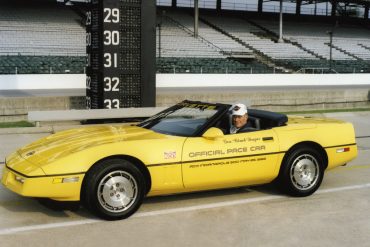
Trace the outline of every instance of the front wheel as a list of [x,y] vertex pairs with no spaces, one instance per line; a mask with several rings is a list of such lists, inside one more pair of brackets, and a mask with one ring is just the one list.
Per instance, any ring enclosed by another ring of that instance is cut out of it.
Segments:
[[292,151],[288,155],[284,160],[278,179],[278,184],[281,189],[285,192],[293,196],[299,196],[301,197],[310,195],[316,191],[321,184],[324,174],[324,161],[322,156],[319,152],[312,148],[308,147],[301,147]]
[[128,161],[119,159],[113,159],[111,160],[106,160],[96,165],[88,172],[82,193],[85,193],[82,198],[84,205],[99,217],[109,220],[116,220],[126,218],[133,214],[141,205],[145,192],[145,181],[144,177],[140,171],[135,165]]

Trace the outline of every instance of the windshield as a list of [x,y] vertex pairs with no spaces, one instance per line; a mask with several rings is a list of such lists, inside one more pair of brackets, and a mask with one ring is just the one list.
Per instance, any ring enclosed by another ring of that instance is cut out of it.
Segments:
[[162,112],[157,114],[146,120],[137,125],[144,128],[150,129],[157,132],[170,135],[181,136],[191,136],[195,135],[197,131],[201,129],[206,125],[207,121],[216,115],[220,110],[220,106],[213,104],[182,102]]

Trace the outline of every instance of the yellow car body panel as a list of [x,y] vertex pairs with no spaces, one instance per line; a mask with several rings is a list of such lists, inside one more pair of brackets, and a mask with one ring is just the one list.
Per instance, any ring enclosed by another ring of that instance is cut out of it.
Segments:
[[278,171],[278,166],[279,146],[277,141],[263,141],[261,136],[269,136],[277,139],[276,135],[273,130],[263,130],[258,132],[243,133],[231,135],[227,135],[217,140],[208,140],[202,137],[192,138],[188,138],[184,144],[183,157],[183,176],[185,188],[194,189],[204,189],[228,187],[234,187],[243,185],[264,183],[272,181],[277,175]]
[[[300,117],[290,117],[286,127],[276,128],[276,132],[280,138],[281,151],[288,151],[295,143],[308,142],[313,142],[324,148],[328,158],[327,169],[331,169],[345,164],[356,157],[357,157],[357,148],[354,129],[352,124],[344,121],[329,119],[316,119]],[[349,148],[349,150],[345,152],[340,151],[344,148]]]
[[[168,136],[134,126],[103,126],[99,127],[90,127],[64,131],[44,138],[22,148],[7,158],[4,173],[11,174],[8,178],[10,182],[6,182],[5,174],[3,177],[3,184],[15,192],[22,195],[34,197],[50,197],[56,199],[62,196],[61,200],[68,200],[65,195],[66,193],[61,194],[55,192],[60,190],[62,185],[50,184],[50,186],[45,186],[46,193],[38,191],[41,176],[48,174],[52,182],[53,178],[81,176],[94,164],[107,157],[123,155],[137,158],[146,165],[149,165],[149,170],[153,172],[157,176],[152,176],[152,189],[156,190],[159,184],[158,190],[168,187],[172,189],[174,188],[182,188],[181,168],[179,164],[176,170],[174,165],[169,165],[169,168],[164,167],[156,167],[156,164],[176,163],[181,161],[181,150],[185,137],[180,137]],[[14,186],[13,179],[14,175],[19,175],[25,178],[25,183],[21,186]],[[72,193],[70,198],[79,199],[82,178],[76,184],[75,193]],[[147,142],[151,143],[150,147],[142,144],[141,139]],[[65,183],[67,191],[70,186],[69,183]],[[24,189],[24,187],[32,186],[34,188]],[[35,183],[30,183],[31,179]],[[38,170],[37,174],[33,171]]]
[[145,166],[149,172],[151,185],[148,196],[260,184],[271,182],[278,176],[284,157],[291,148],[300,143],[314,143],[322,147],[328,158],[328,168],[333,168],[348,162],[357,156],[357,148],[352,124],[336,120],[320,119],[312,119],[300,117],[290,117],[287,125],[274,128],[251,132],[229,135],[221,135],[214,139],[207,137],[185,137],[162,134],[143,128],[135,126],[108,125],[95,127],[88,127],[65,131],[51,135],[24,147],[7,157],[2,179],[2,184],[9,189],[23,196],[38,197],[47,197],[56,200],[76,201],[80,199],[81,186],[85,175],[93,165],[102,160],[111,157],[129,157]]

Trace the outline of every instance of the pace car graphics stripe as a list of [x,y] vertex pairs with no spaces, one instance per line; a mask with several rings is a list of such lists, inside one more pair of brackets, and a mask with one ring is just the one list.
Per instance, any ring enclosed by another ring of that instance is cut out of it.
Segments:
[[263,153],[259,154],[245,155],[240,156],[224,157],[219,158],[205,159],[193,160],[189,161],[179,162],[167,163],[153,164],[145,165],[148,167],[167,166],[170,165],[176,165],[189,163],[200,162],[213,161],[220,160],[233,159],[238,158],[255,157],[259,156],[272,155],[276,154],[287,153],[284,151],[279,152]]
[[329,146],[323,148],[325,149],[333,148],[344,147],[349,146],[353,146],[358,145],[356,143],[353,143],[349,144],[345,144],[333,146]]
[[[241,158],[250,157],[254,157],[266,155],[272,155],[277,154],[286,153],[286,151],[280,151],[282,152],[263,153],[259,154],[247,155],[238,156],[226,157],[207,159],[194,160],[181,162],[166,163],[154,164],[149,164],[145,166],[150,167],[156,167],[161,166],[176,165],[189,163],[200,162],[212,161],[230,159]],[[78,175],[82,175],[86,173],[86,172],[69,173],[63,174],[53,174],[47,175],[29,176],[21,173],[11,168],[6,165],[6,168],[15,173],[23,177],[27,178],[31,178],[52,177],[69,176]],[[334,146],[329,146],[323,148],[325,149],[334,148],[348,146],[352,146],[356,145],[356,143],[352,143],[350,144],[346,144]]]
[[86,172],[71,173],[61,174],[42,175],[33,176],[29,176],[21,173],[7,166],[5,167],[8,169],[14,173],[15,173],[23,177],[28,178],[33,178],[50,177],[56,177],[65,176],[82,175],[86,173]]

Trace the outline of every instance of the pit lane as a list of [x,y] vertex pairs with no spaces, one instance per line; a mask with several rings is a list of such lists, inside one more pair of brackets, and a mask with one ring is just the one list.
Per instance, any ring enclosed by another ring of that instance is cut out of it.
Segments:
[[[66,207],[63,211],[56,211],[41,205],[33,199],[27,199],[9,194],[4,198],[4,191],[0,191],[1,198],[0,205],[0,239],[3,246],[14,246],[14,241],[32,246],[39,246],[46,243],[56,246],[63,246],[67,240],[72,246],[89,245],[96,246],[108,244],[115,246],[123,243],[127,246],[153,246],[168,246],[183,245],[174,241],[175,238],[186,246],[191,245],[196,246],[206,244],[217,246],[245,246],[251,244],[258,246],[287,246],[304,241],[303,246],[320,246],[324,245],[345,246],[349,243],[359,246],[367,246],[369,238],[370,218],[368,211],[370,204],[369,194],[370,190],[370,183],[366,183],[370,176],[369,165],[349,165],[326,173],[324,183],[318,192],[308,198],[291,198],[280,194],[270,186],[264,186],[172,196],[152,198],[147,199],[140,210],[132,217],[126,220],[114,222],[108,222],[93,218],[83,208],[73,212]],[[113,240],[107,236],[118,236]]]

